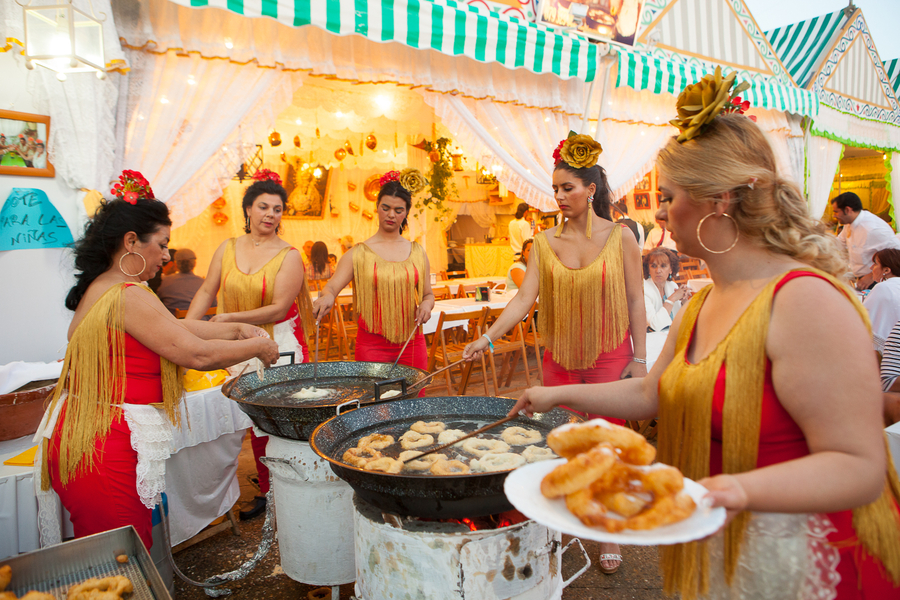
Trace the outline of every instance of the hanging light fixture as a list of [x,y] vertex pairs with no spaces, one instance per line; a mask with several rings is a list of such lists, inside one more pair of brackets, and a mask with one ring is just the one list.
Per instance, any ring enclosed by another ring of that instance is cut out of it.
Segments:
[[74,7],[71,0],[58,0],[60,4],[32,6],[30,0],[26,4],[22,4],[24,16],[25,52],[26,68],[33,69],[36,64],[56,73],[59,80],[64,82],[68,73],[95,72],[98,78],[102,79],[106,78],[102,22],[92,14],[88,14]]

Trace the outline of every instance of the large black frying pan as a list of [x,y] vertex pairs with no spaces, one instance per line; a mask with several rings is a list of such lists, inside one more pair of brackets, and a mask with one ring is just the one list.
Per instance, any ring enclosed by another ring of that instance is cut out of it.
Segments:
[[[264,380],[260,382],[255,371],[239,378],[228,396],[237,402],[242,411],[247,414],[258,428],[267,433],[285,438],[303,441],[308,440],[316,426],[335,415],[336,407],[350,401],[358,401],[362,405],[414,396],[419,392],[421,385],[414,385],[426,375],[426,371],[398,364],[391,371],[391,363],[362,362],[322,362],[318,364],[317,377],[313,380],[314,365],[310,363],[293,364],[265,369]],[[332,389],[335,393],[325,398],[300,400],[292,398],[292,394],[309,387]],[[381,398],[389,390],[397,390],[401,395],[390,398]]]
[[[396,474],[368,471],[342,462],[343,453],[363,436],[373,433],[389,432],[396,438],[417,421],[444,421],[449,429],[461,429],[468,432],[506,416],[515,404],[515,400],[497,397],[432,397],[407,399],[349,410],[319,425],[310,438],[311,446],[316,453],[330,462],[334,472],[351,486],[360,497],[382,510],[406,516],[456,519],[477,517],[500,513],[512,509],[502,489],[508,471],[447,476]],[[565,423],[583,421],[581,416],[562,409],[555,409],[548,413],[536,415],[533,419],[518,417],[505,426],[520,426],[540,430],[544,437],[554,428]]]

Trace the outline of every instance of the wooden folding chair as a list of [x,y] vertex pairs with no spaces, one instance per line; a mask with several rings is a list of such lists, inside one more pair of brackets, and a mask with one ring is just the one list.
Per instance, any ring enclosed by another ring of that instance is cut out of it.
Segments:
[[[544,344],[537,330],[536,323],[536,313],[538,306],[537,300],[527,314],[522,324],[524,334],[523,339],[526,346],[533,348],[537,365],[537,371],[539,380],[544,386],[544,378],[542,366],[542,357],[541,348]],[[519,359],[518,355],[513,355],[512,362],[505,385],[508,388],[511,384],[511,380]]]
[[[495,395],[499,395],[499,388],[495,358],[499,355],[503,355],[500,380],[502,380],[505,369],[509,366],[509,374],[506,380],[506,387],[509,387],[512,377],[514,367],[517,361],[511,365],[509,360],[514,357],[518,360],[518,356],[511,353],[521,353],[526,379],[526,388],[531,386],[531,382],[524,338],[523,324],[519,321],[507,335],[493,341],[493,351],[488,353]],[[488,328],[488,320],[494,321],[503,312],[503,308],[488,309],[486,321],[481,332],[479,332],[479,338]]]
[[448,284],[443,286],[433,287],[432,290],[435,300],[445,300],[450,299],[453,297]]
[[[429,355],[428,371],[432,372],[438,368],[451,364],[462,358],[463,351],[466,345],[480,336],[487,315],[487,307],[460,313],[440,313]],[[457,396],[465,393],[475,361],[467,363],[461,367],[461,380],[456,392]],[[483,382],[485,395],[489,395],[487,379],[488,375],[485,357],[481,357],[482,372],[484,376]],[[452,380],[449,369],[444,373],[448,394],[453,394]],[[468,326],[464,336],[451,337],[452,329],[462,328],[463,324]]]
[[[184,319],[188,313],[188,309],[175,309],[175,317],[178,319]],[[205,314],[207,316],[212,316],[217,314],[217,307],[210,307]]]
[[459,284],[457,291],[456,298],[474,298],[476,285],[473,284],[469,285],[465,285]]
[[337,360],[354,361],[355,341],[358,330],[356,323],[345,315],[345,310],[352,308],[352,296],[338,296],[328,318],[328,331],[326,339],[324,355],[325,360],[329,360],[333,336],[336,340]]

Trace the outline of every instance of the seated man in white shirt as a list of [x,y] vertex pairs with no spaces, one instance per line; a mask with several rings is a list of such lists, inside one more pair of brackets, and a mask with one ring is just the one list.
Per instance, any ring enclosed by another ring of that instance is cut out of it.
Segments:
[[656,227],[652,229],[647,236],[647,239],[644,245],[644,252],[649,251],[657,247],[664,247],[676,251],[676,244],[672,238],[671,233],[667,231],[666,222],[656,219]]
[[861,290],[868,289],[874,282],[871,270],[873,263],[872,258],[875,252],[888,248],[900,248],[900,242],[889,225],[879,217],[863,209],[860,198],[854,192],[845,192],[830,200],[835,218],[844,226],[837,238],[847,247],[851,273],[856,279],[856,289]]

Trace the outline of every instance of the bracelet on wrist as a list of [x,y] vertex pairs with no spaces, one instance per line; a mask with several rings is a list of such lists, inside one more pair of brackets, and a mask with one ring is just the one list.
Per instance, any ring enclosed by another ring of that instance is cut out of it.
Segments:
[[632,357],[632,362],[633,362],[646,365],[647,364],[647,360],[642,358],[638,358],[634,357],[633,359]]
[[486,333],[481,336],[485,338],[486,338],[489,344],[489,347],[490,353],[494,354],[494,345],[490,337]]

